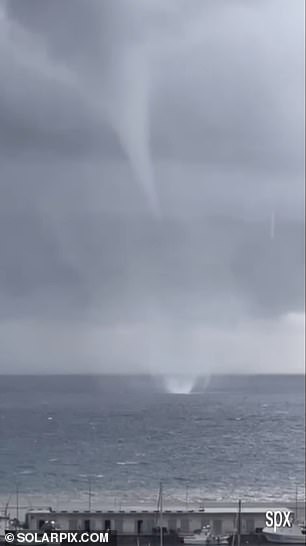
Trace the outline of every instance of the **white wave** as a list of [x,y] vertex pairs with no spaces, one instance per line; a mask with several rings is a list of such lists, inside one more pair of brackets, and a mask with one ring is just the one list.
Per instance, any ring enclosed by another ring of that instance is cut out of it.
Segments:
[[117,462],[117,465],[136,465],[140,464],[136,461],[122,461]]

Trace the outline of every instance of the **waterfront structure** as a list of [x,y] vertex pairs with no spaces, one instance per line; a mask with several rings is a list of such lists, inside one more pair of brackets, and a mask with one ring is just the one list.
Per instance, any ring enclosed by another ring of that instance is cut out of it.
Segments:
[[[56,526],[64,530],[102,530],[107,529],[114,530],[119,534],[133,534],[137,535],[159,533],[160,514],[158,510],[110,510],[80,511],[76,510],[70,511],[66,510],[58,511],[50,510],[31,510],[27,512],[25,520],[26,527],[31,530],[39,530],[48,521],[54,521]],[[162,526],[165,534],[177,533],[182,536],[190,534],[206,525],[210,525],[215,535],[233,534],[237,529],[238,517],[236,505],[226,506],[220,505],[201,509],[189,510],[180,510],[176,509],[163,511]],[[266,526],[266,512],[274,509],[279,511],[279,507],[263,506],[248,506],[244,505],[241,509],[240,524],[242,534],[249,534]],[[282,507],[283,511],[289,508]]]

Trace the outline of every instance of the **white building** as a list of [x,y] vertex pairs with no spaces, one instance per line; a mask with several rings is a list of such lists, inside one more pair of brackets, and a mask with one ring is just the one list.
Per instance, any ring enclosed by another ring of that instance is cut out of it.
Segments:
[[[55,511],[51,510],[30,510],[26,515],[26,526],[31,530],[39,530],[46,521],[53,521],[61,530],[102,530],[107,529],[114,530],[121,534],[150,534],[160,526],[159,513],[155,510],[136,510],[104,511],[100,510],[92,511]],[[167,533],[173,532],[183,535],[192,533],[196,530],[201,529],[202,525],[210,524],[215,534],[232,534],[237,528],[237,506],[216,506],[195,510],[164,510],[161,524]],[[266,512],[274,508],[259,506],[242,506],[241,515],[241,534],[253,533],[256,529],[265,527]],[[282,510],[289,510],[283,507]]]

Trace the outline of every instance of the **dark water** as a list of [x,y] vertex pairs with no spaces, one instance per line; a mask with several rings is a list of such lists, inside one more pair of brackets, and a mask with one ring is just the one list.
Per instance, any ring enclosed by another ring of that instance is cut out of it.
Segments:
[[304,484],[304,378],[291,376],[224,377],[211,379],[209,384],[199,381],[194,390],[199,392],[188,395],[166,393],[162,379],[113,377],[75,376],[24,377],[0,376],[0,494],[2,502],[14,493],[17,480],[24,504],[49,499],[58,506],[69,499],[70,506],[87,503],[88,475],[91,480],[93,506],[103,499],[111,509],[128,503],[155,502],[159,481],[163,479],[166,500],[176,503],[199,502],[203,499],[236,500],[240,497],[246,500],[294,499],[296,484]]

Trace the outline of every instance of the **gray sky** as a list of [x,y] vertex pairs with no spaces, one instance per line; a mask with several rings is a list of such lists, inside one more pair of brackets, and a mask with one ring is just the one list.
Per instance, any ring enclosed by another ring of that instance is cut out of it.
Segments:
[[303,233],[304,229],[304,0],[147,0],[141,3],[135,0],[25,0],[0,0],[0,372],[64,371],[201,373],[220,372],[303,372],[304,301],[303,281],[304,273]]

